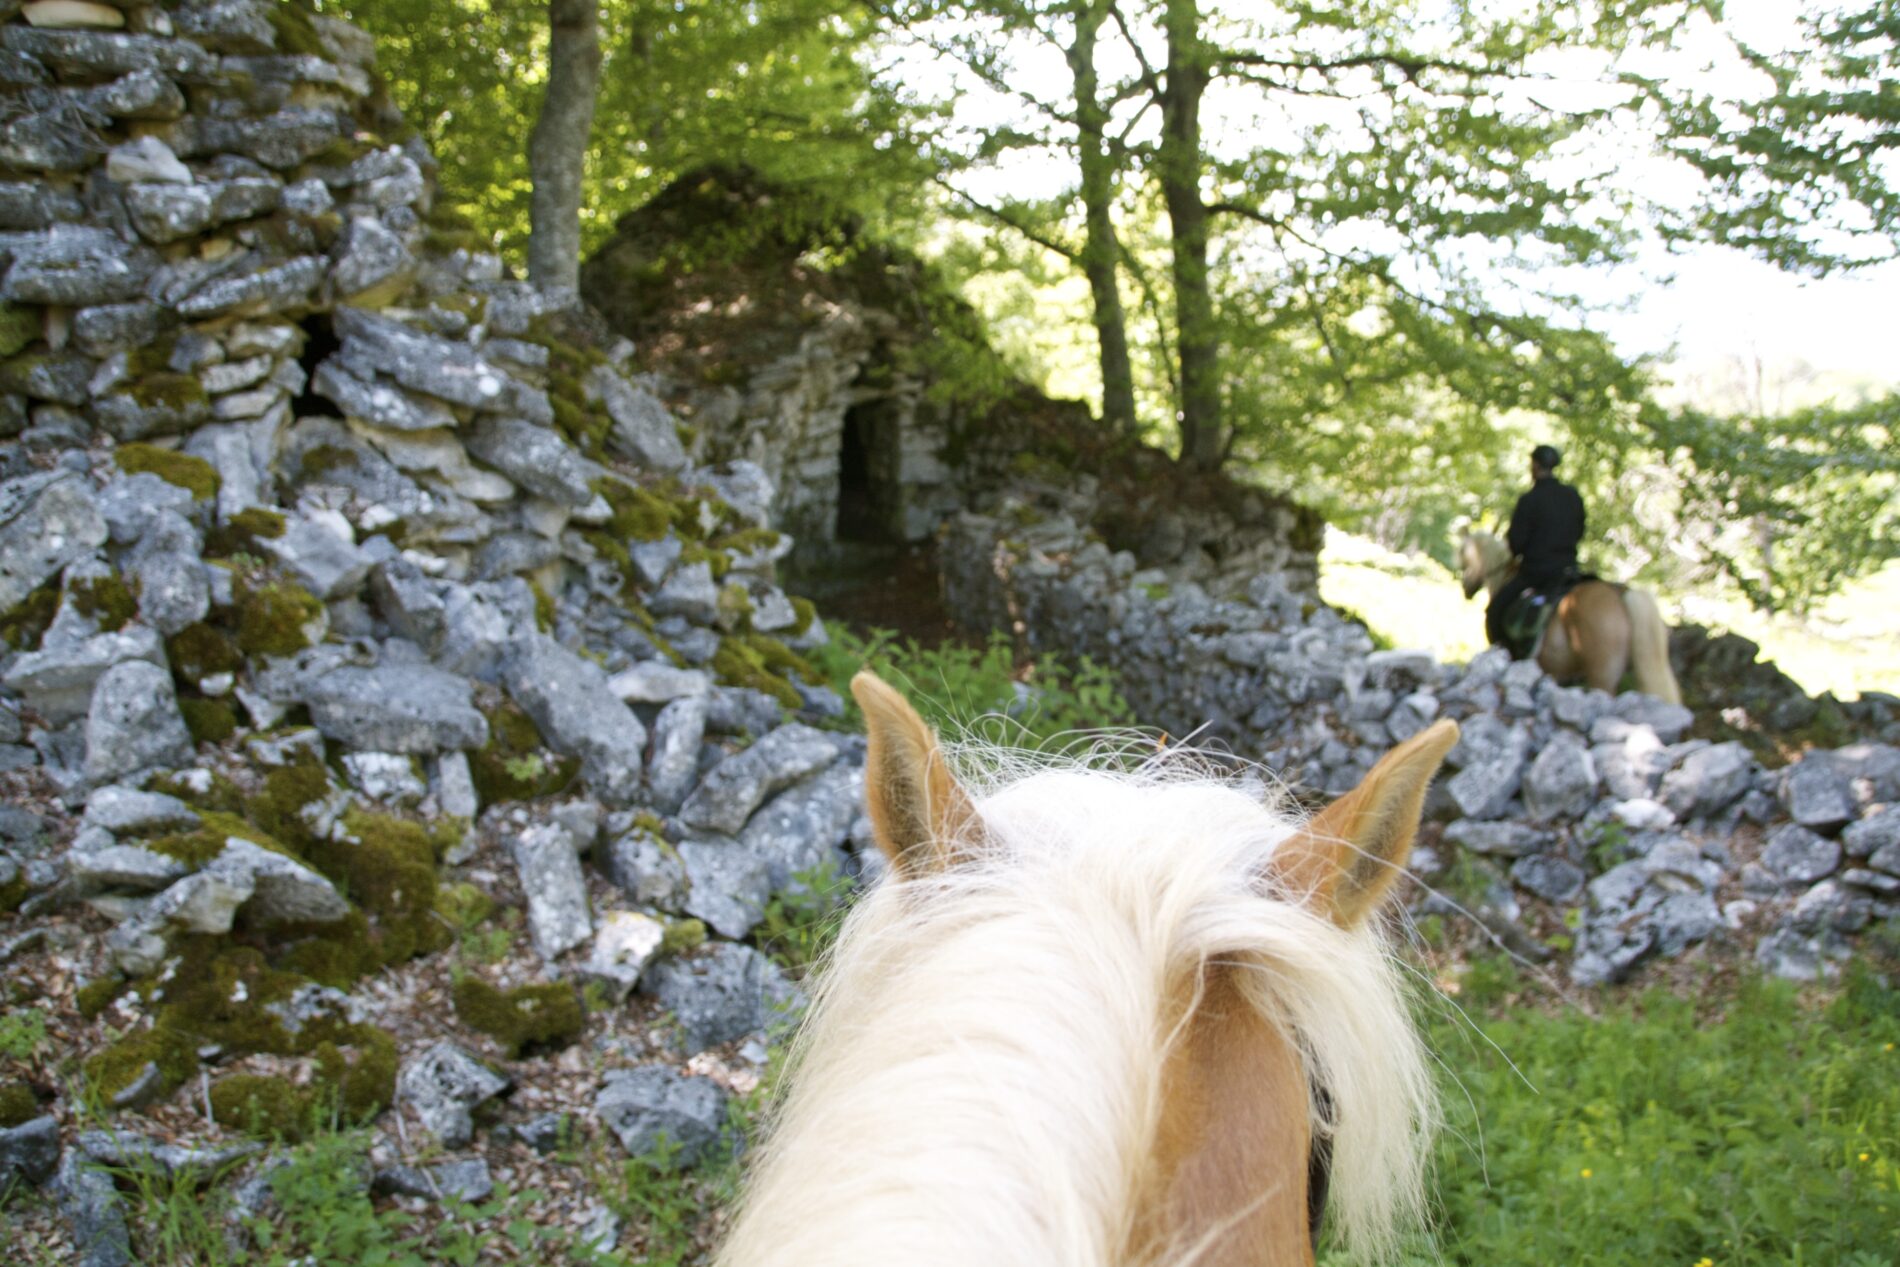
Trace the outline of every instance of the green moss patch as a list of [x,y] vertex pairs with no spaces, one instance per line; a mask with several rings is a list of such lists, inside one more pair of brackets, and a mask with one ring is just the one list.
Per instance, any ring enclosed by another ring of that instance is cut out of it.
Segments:
[[79,613],[93,621],[102,632],[118,632],[137,614],[138,597],[117,573],[108,573],[102,576],[82,578],[73,582],[67,587],[65,597]]
[[179,706],[189,731],[195,743],[221,744],[238,732],[239,724],[235,711],[221,699],[184,698],[179,700]]
[[451,996],[458,1017],[470,1027],[498,1039],[513,1058],[529,1050],[565,1047],[580,1034],[584,1021],[581,1005],[572,986],[563,984],[533,984],[503,991],[478,977],[467,976],[454,983]]
[[243,653],[282,656],[294,654],[312,645],[309,627],[324,616],[324,608],[320,601],[301,586],[284,579],[242,582],[237,605],[238,618],[237,645]]
[[808,683],[816,683],[822,680],[816,669],[778,640],[753,631],[723,638],[711,664],[721,683],[763,691],[793,710],[802,707],[804,701],[790,680],[793,674]]
[[236,1073],[221,1080],[210,1089],[211,1112],[218,1121],[264,1138],[294,1142],[333,1125],[353,1126],[367,1121],[393,1100],[397,1067],[396,1045],[385,1033],[370,1026],[357,1026],[349,1036],[356,1041],[348,1050],[332,1041],[320,1042],[313,1051],[313,1081],[299,1086],[279,1077]]
[[541,735],[531,719],[512,703],[506,703],[488,714],[490,737],[484,748],[470,754],[470,771],[477,792],[483,804],[537,799],[562,792],[577,776],[580,766],[579,759],[555,755],[544,748]]
[[205,557],[226,558],[241,554],[257,554],[260,540],[272,540],[282,537],[287,522],[281,513],[261,507],[249,507],[236,513],[226,522],[213,528],[205,537]]
[[76,993],[76,1008],[84,1018],[93,1019],[102,1014],[127,988],[129,983],[115,974],[97,978],[80,987]]
[[41,337],[43,320],[40,309],[0,303],[0,358],[11,357],[23,350]]
[[234,642],[222,632],[208,624],[198,623],[189,626],[168,638],[166,644],[168,658],[177,674],[194,683],[205,677],[221,673],[234,673],[242,667],[242,655]]
[[[218,494],[222,481],[213,466],[203,459],[150,444],[134,442],[119,445],[113,453],[116,465],[127,474],[150,473],[191,493],[196,501],[209,501]],[[197,390],[201,398],[204,390],[194,380],[187,379]],[[145,380],[149,383],[168,376]],[[145,405],[155,403],[141,399]]]
[[38,588],[0,617],[0,637],[10,647],[18,651],[31,651],[39,648],[44,634],[57,614],[60,600],[60,592],[56,581]]
[[19,1126],[39,1116],[39,1104],[37,1098],[29,1087],[20,1083],[0,1084],[0,1128],[11,1128]]

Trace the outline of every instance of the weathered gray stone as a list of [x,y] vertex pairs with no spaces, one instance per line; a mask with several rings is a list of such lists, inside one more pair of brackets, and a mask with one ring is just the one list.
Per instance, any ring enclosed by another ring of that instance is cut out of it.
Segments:
[[217,71],[217,59],[200,46],[184,40],[149,35],[109,33],[75,30],[42,30],[19,26],[0,28],[0,46],[32,58],[64,74],[76,76],[120,75],[149,70],[188,80],[205,80]]
[[585,383],[588,392],[603,404],[613,424],[606,441],[609,451],[642,467],[663,474],[676,473],[687,465],[687,457],[678,437],[677,421],[657,396],[606,366],[599,366],[591,372]]
[[1520,823],[1495,821],[1478,821],[1467,818],[1452,823],[1445,828],[1443,840],[1477,852],[1495,856],[1515,858],[1542,851],[1552,842],[1551,834]]
[[654,723],[652,754],[646,772],[650,800],[661,813],[677,813],[697,779],[699,753],[706,729],[709,706],[708,696],[702,693],[676,699],[663,708]]
[[680,616],[695,624],[705,625],[713,623],[718,615],[719,589],[706,562],[698,562],[675,570],[648,602],[649,610],[657,616]]
[[766,861],[730,838],[688,839],[679,843],[676,849],[686,871],[689,886],[684,905],[687,912],[700,919],[723,936],[736,939],[746,937],[762,918],[772,891],[771,874]]
[[1589,751],[1581,738],[1569,732],[1560,732],[1540,753],[1524,775],[1522,789],[1527,812],[1536,820],[1576,816],[1595,799],[1598,785],[1597,773]]
[[369,574],[373,560],[351,541],[345,539],[326,526],[305,518],[287,516],[283,533],[277,537],[261,539],[258,544],[287,569],[296,580],[314,595],[327,601],[352,595],[359,591]]
[[798,879],[830,867],[836,872],[842,870],[842,850],[864,799],[863,768],[841,761],[774,797],[752,816],[739,836],[740,845],[767,865],[772,891],[799,886]]
[[245,156],[278,171],[290,171],[334,145],[339,137],[353,134],[348,119],[334,110],[292,106],[264,116],[224,118],[201,114],[189,118],[178,139],[180,151],[194,156],[221,152]]
[[1811,755],[1786,769],[1779,788],[1780,800],[1796,823],[1819,832],[1831,832],[1856,818],[1856,810],[1848,783],[1822,754]]
[[1789,823],[1771,835],[1761,858],[1762,864],[1785,881],[1806,884],[1820,880],[1834,873],[1840,865],[1842,851],[1839,843],[1822,837],[1797,823]]
[[164,320],[163,309],[150,301],[139,300],[134,302],[104,304],[85,308],[74,315],[72,326],[73,344],[88,355],[99,357],[148,345],[157,339]]
[[0,1128],[0,1192],[11,1188],[17,1179],[34,1188],[44,1183],[59,1169],[61,1146],[57,1119],[44,1115],[12,1128]]
[[690,958],[664,958],[648,970],[646,986],[679,1022],[685,1052],[692,1054],[723,1043],[790,1025],[802,1003],[797,991],[770,959],[748,946],[716,942]]
[[54,224],[78,221],[84,214],[83,204],[74,195],[39,181],[0,181],[0,231],[35,231],[51,228]]
[[147,248],[130,245],[112,233],[96,228],[60,223],[13,248],[11,264],[0,287],[0,298],[15,302],[81,307],[98,304],[115,304],[138,299],[158,260]]
[[[133,1262],[130,1238],[119,1194],[110,1176],[76,1151],[71,1151],[59,1162],[56,1192],[58,1203],[71,1235],[75,1254],[73,1261],[81,1267],[125,1267]],[[8,26],[7,32],[19,29]]]
[[215,194],[211,188],[196,185],[148,183],[129,186],[124,195],[124,202],[133,224],[141,236],[155,245],[164,245],[197,235],[209,226],[215,218]]
[[1548,901],[1561,904],[1574,903],[1583,893],[1588,874],[1581,868],[1563,858],[1544,854],[1535,854],[1517,858],[1510,870],[1511,879],[1522,888]]
[[655,958],[663,945],[666,929],[661,921],[643,913],[631,911],[613,911],[602,917],[582,973],[587,979],[601,983],[609,990],[616,1002],[623,1001],[637,986],[646,968]]
[[92,851],[72,850],[67,856],[67,873],[72,882],[87,891],[122,888],[148,892],[165,889],[188,873],[191,867],[173,858],[135,845],[113,845]]
[[1793,927],[1784,926],[1776,929],[1757,943],[1755,954],[1756,962],[1772,975],[1783,979],[1806,982],[1834,976],[1838,971],[1838,963],[1848,955],[1848,948],[1839,934],[1830,932],[1808,937]]
[[1657,799],[1679,819],[1712,815],[1723,810],[1747,790],[1752,780],[1755,764],[1745,747],[1738,743],[1730,742],[1695,751],[1663,778]]
[[520,639],[505,660],[501,674],[511,696],[528,713],[551,746],[562,753],[580,758],[590,787],[602,797],[623,800],[635,793],[642,779],[642,757],[647,739],[645,727],[627,706],[614,697],[604,670],[544,635],[536,634]]
[[660,659],[642,661],[613,676],[610,685],[617,697],[629,703],[664,704],[686,697],[706,694],[714,684],[711,675],[701,670],[680,669]]
[[631,1156],[659,1161],[668,1170],[693,1166],[717,1146],[725,1132],[727,1112],[727,1093],[710,1078],[686,1075],[665,1065],[610,1071],[595,1101],[595,1112]]
[[1447,790],[1452,800],[1466,817],[1483,819],[1496,818],[1502,815],[1519,788],[1526,765],[1521,746],[1513,744],[1470,762],[1447,782]]
[[335,264],[331,274],[331,289],[339,299],[346,300],[368,295],[372,290],[379,293],[400,291],[415,274],[419,265],[401,237],[391,231],[375,216],[360,215],[353,217],[337,249]]
[[165,669],[146,660],[126,660],[104,671],[94,689],[86,724],[86,775],[94,783],[111,782],[145,769],[167,769],[189,764],[195,747],[178,707],[171,676]]
[[356,752],[343,755],[342,764],[350,783],[368,799],[396,806],[413,806],[427,794],[428,786],[416,769],[415,758],[404,754],[377,752]]
[[413,395],[378,375],[360,377],[350,372],[339,358],[333,357],[319,365],[312,379],[311,390],[336,404],[346,415],[378,427],[404,432],[454,428],[458,422],[449,406],[423,396]]
[[604,868],[612,881],[634,901],[666,911],[681,911],[688,889],[688,881],[685,867],[676,849],[645,828],[635,826],[609,842],[605,848]]
[[[107,178],[123,184],[132,185],[146,182],[191,186],[194,182],[193,174],[162,139],[153,135],[143,135],[116,146],[107,153],[105,163]],[[128,196],[138,190],[127,189]]]
[[404,1065],[398,1079],[398,1101],[414,1110],[422,1123],[447,1147],[465,1146],[473,1137],[472,1112],[477,1106],[507,1089],[511,1083],[450,1042],[439,1041]]
[[154,120],[173,120],[183,115],[187,104],[184,95],[170,77],[155,70],[139,70],[84,92],[83,97],[87,107],[98,113],[119,119]]
[[175,302],[178,312],[194,320],[227,315],[271,313],[298,307],[309,300],[327,270],[327,262],[320,257],[306,256],[279,262],[267,258],[250,261],[247,267],[233,268],[218,275]]
[[196,829],[200,821],[198,814],[182,801],[168,795],[115,785],[100,788],[89,795],[79,830],[97,829],[121,836],[137,836]]
[[195,526],[177,511],[163,510],[150,516],[136,545],[124,558],[126,580],[137,583],[139,620],[168,637],[205,618],[210,606],[209,579],[202,561],[203,539]]
[[556,504],[580,508],[589,506],[597,498],[592,486],[599,470],[571,448],[555,430],[511,417],[487,416],[481,419],[466,438],[469,453],[525,489]]
[[1856,932],[1866,927],[1872,918],[1872,900],[1864,893],[1858,892],[1832,880],[1823,880],[1815,885],[1799,898],[1788,916],[1788,925],[1805,933],[1815,933],[1828,928],[1838,932]]
[[576,840],[559,822],[534,823],[511,835],[508,842],[528,904],[529,926],[537,952],[548,962],[586,942],[594,932]]
[[25,476],[0,484],[0,612],[9,611],[72,561],[90,554],[108,539],[108,527],[85,480],[71,473],[63,472]]
[[1704,893],[1682,893],[1667,897],[1648,918],[1655,931],[1655,943],[1658,953],[1667,956],[1676,955],[1693,943],[1703,940],[1723,927],[1722,916],[1713,899]]
[[88,401],[95,367],[91,359],[75,352],[52,352],[28,355],[7,361],[0,368],[0,390],[21,394],[32,399],[78,408]]
[[375,370],[414,390],[466,408],[489,410],[508,408],[520,384],[482,359],[472,347],[415,331],[390,318],[355,308],[341,307],[334,314],[335,329],[343,341],[343,357],[348,368],[360,377]]
[[681,820],[696,828],[726,834],[736,833],[767,796],[827,766],[837,757],[837,744],[826,734],[796,722],[774,730],[747,749],[718,763],[689,798],[681,811]]
[[1630,691],[1617,696],[1611,708],[1614,717],[1633,725],[1647,725],[1666,743],[1672,743],[1681,738],[1693,723],[1693,714],[1685,707],[1668,703],[1640,692]]
[[423,664],[384,664],[371,667],[346,666],[324,675],[308,685],[306,699],[314,723],[325,736],[360,750],[400,753],[426,753],[449,749],[480,748],[488,738],[487,722],[473,706],[468,680]]
[[370,1187],[376,1193],[455,1203],[480,1203],[493,1195],[495,1187],[486,1158],[475,1157],[442,1161],[423,1167],[396,1165],[377,1170]]

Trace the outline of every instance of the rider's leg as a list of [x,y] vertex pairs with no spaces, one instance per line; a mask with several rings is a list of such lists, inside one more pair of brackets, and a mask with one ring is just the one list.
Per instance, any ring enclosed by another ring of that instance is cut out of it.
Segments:
[[1513,576],[1505,581],[1491,598],[1486,610],[1486,631],[1489,642],[1493,645],[1503,645],[1506,640],[1504,625],[1505,614],[1516,600],[1532,586],[1522,576]]

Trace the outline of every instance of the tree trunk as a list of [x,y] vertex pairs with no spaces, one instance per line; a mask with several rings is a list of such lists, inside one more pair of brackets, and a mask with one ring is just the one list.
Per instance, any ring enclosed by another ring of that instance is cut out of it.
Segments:
[[1119,247],[1112,217],[1117,169],[1106,138],[1108,116],[1099,99],[1099,79],[1093,62],[1099,31],[1108,14],[1108,3],[1094,0],[1076,12],[1076,36],[1067,54],[1074,81],[1077,114],[1080,173],[1087,232],[1082,261],[1093,299],[1093,321],[1097,333],[1103,389],[1103,422],[1114,434],[1133,435],[1135,424],[1134,382],[1123,306],[1119,290]]
[[587,150],[594,116],[602,60],[598,22],[598,0],[549,0],[550,41],[547,87],[541,111],[529,138],[529,163],[532,182],[529,280],[544,291],[577,294],[580,257],[580,211]]
[[1167,0],[1165,16],[1168,56],[1163,102],[1163,127],[1158,168],[1171,225],[1172,271],[1175,292],[1181,391],[1180,409],[1181,463],[1197,470],[1214,470],[1224,457],[1218,336],[1209,279],[1209,214],[1199,188],[1203,165],[1199,111],[1209,77],[1206,51],[1199,37],[1199,0]]

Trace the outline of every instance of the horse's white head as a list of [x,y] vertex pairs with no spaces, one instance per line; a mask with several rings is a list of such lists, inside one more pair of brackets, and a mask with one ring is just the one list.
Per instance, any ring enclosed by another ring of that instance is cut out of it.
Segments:
[[868,721],[867,804],[890,874],[856,905],[818,982],[779,1106],[719,1262],[730,1267],[919,1264],[1128,1266],[1166,1263],[1308,1265],[1328,1171],[1333,1224],[1346,1244],[1377,1252],[1419,1205],[1422,1142],[1432,1113],[1425,1061],[1405,1015],[1396,973],[1369,918],[1404,867],[1428,783],[1458,730],[1446,720],[1394,750],[1347,796],[1304,825],[1211,778],[1051,767],[986,788],[960,781],[934,734],[895,690],[864,673],[852,685]]
[[1463,590],[1467,600],[1489,586],[1493,578],[1508,560],[1509,550],[1505,543],[1491,533],[1474,526],[1468,526],[1461,532],[1458,550]]

